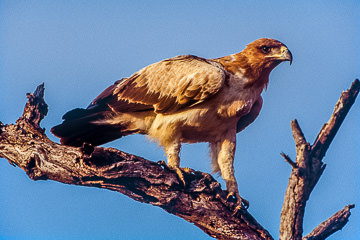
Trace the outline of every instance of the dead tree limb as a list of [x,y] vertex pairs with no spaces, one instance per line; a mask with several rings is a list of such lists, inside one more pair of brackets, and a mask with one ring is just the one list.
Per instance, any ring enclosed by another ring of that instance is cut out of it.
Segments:
[[[16,124],[4,125],[0,122],[0,157],[7,159],[10,163],[23,169],[32,180],[52,180],[71,184],[103,188],[122,193],[134,200],[158,206],[170,213],[180,217],[194,224],[209,235],[219,239],[273,239],[269,233],[245,210],[233,215],[234,206],[224,200],[227,194],[221,188],[219,183],[208,174],[196,171],[191,174],[184,173],[189,186],[183,187],[174,173],[165,166],[112,148],[94,147],[86,145],[80,148],[64,146],[51,141],[39,125],[47,113],[47,106],[44,100],[44,87],[42,83],[33,94],[28,94],[28,101],[25,107],[23,115],[17,120]],[[351,88],[340,99],[330,120],[323,128],[313,146],[306,142],[305,138],[296,120],[292,122],[292,129],[297,151],[296,163],[292,161],[289,156],[282,154],[286,160],[293,168],[285,198],[281,219],[280,239],[300,239],[302,234],[302,225],[305,203],[323,171],[325,166],[321,160],[340,125],[355,99],[360,85],[357,79]],[[353,204],[341,210],[303,239],[323,239],[344,226],[350,214],[349,210]]]
[[43,98],[44,92],[44,85],[40,85],[33,94],[28,94],[28,100],[23,115],[17,120],[16,124],[6,125],[0,124],[0,157],[7,159],[10,163],[23,169],[32,180],[52,180],[64,183],[102,188],[120,192],[137,201],[158,206],[171,213],[193,223],[209,235],[219,239],[273,239],[267,231],[245,210],[234,215],[234,206],[230,203],[224,201],[227,193],[222,190],[219,183],[209,174],[196,171],[192,174],[184,174],[189,186],[183,187],[176,174],[164,165],[157,163],[111,148],[85,146],[78,148],[60,145],[48,139],[43,130],[39,125],[41,121],[47,113],[47,106]]
[[[311,145],[307,142],[303,133],[296,119],[291,122],[291,127],[296,149],[296,161],[293,163],[287,155],[282,154],[286,161],[292,166],[292,170],[285,196],[281,214],[280,235],[280,239],[286,240],[291,239],[297,240],[302,239],[303,227],[303,220],[306,203],[311,193],[323,172],[326,166],[322,161],[329,146],[355,100],[358,94],[360,86],[360,82],[357,78],[353,83],[349,90],[342,93],[340,98],[336,104],[334,111],[328,122],[324,124],[317,137],[313,145]],[[349,214],[346,215],[346,221],[337,221],[336,217],[330,221],[334,230],[336,231],[342,228],[350,215],[349,211],[350,207],[347,207]],[[316,238],[308,237],[304,237],[303,239],[324,239],[329,235],[319,234]],[[349,205],[353,207],[354,205]]]
[[323,222],[310,233],[304,237],[303,236],[303,240],[320,240],[325,239],[333,233],[337,231],[342,229],[348,221],[350,214],[350,209],[354,208],[354,207],[353,203],[352,205],[348,205],[346,206],[341,210],[337,212],[328,219],[327,220]]

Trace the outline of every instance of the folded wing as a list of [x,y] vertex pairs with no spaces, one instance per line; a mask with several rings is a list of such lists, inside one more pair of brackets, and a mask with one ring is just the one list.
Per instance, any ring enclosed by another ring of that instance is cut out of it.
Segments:
[[[170,114],[186,107],[195,105],[200,103],[214,95],[220,90],[224,83],[226,74],[220,64],[198,57],[190,55],[186,55],[168,59],[151,65],[144,68],[127,79],[118,83],[112,95],[117,98],[116,101],[125,101],[129,103],[134,103],[146,105],[152,105],[156,113]],[[121,107],[115,110],[122,112]]]
[[135,129],[128,130],[126,122],[119,124],[112,124],[111,119],[120,116],[125,113],[143,112],[167,114],[171,114],[176,112],[201,103],[210,98],[220,91],[225,81],[226,76],[226,72],[219,64],[206,59],[190,55],[186,55],[168,59],[148,66],[135,73],[131,77],[120,80],[105,90],[89,105],[87,109],[75,109],[67,113],[63,116],[64,122],[52,128],[52,132],[57,136],[61,138],[61,142],[66,145],[81,146],[84,142],[99,145],[116,139],[128,134],[144,132],[142,129]]

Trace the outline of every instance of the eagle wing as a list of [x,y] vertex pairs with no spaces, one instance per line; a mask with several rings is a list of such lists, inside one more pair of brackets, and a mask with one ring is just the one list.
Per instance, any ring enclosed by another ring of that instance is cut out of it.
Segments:
[[133,74],[131,77],[120,80],[108,88],[93,101],[89,108],[104,102],[115,112],[142,111],[152,109],[157,113],[170,114],[188,106],[192,106],[200,103],[214,95],[221,89],[225,81],[226,72],[220,64],[206,59],[190,55],[173,57],[148,66]]
[[240,118],[237,123],[237,128],[236,133],[240,132],[253,122],[257,117],[259,114],[262,107],[263,101],[262,97],[260,95],[259,97],[252,106],[250,112]]

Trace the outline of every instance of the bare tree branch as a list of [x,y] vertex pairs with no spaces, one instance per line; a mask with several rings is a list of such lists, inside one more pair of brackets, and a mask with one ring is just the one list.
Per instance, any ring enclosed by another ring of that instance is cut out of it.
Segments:
[[[285,240],[292,239],[297,240],[302,239],[303,229],[303,219],[306,203],[311,193],[323,172],[326,166],[322,161],[329,146],[340,126],[355,100],[358,94],[360,86],[360,81],[356,79],[349,90],[343,92],[335,107],[335,109],[329,121],[323,127],[320,131],[317,138],[312,146],[307,142],[297,120],[291,121],[291,126],[296,148],[296,164],[292,163],[293,168],[285,195],[281,215],[280,234],[280,238]],[[284,158],[288,163],[290,158],[283,153]]]
[[[44,87],[42,83],[33,94],[28,94],[28,101],[25,107],[23,115],[17,120],[16,124],[4,125],[0,122],[0,157],[7,159],[10,163],[23,169],[32,180],[52,180],[70,184],[97,187],[119,192],[137,201],[148,203],[161,208],[194,224],[209,235],[219,239],[273,239],[269,233],[245,210],[234,213],[235,204],[225,201],[227,193],[221,189],[220,184],[208,174],[197,171],[184,174],[189,186],[183,187],[176,174],[161,163],[156,163],[112,148],[94,147],[88,145],[78,148],[60,145],[48,139],[44,130],[38,126],[47,113],[48,107],[44,100]],[[355,80],[350,89],[342,94],[328,123],[324,125],[312,147],[307,141],[297,121],[292,121],[291,126],[297,153],[295,162],[285,153],[281,154],[292,167],[292,171],[286,192],[281,216],[280,239],[302,239],[303,226],[303,219],[306,202],[324,170],[326,165],[321,161],[324,155],[356,97],[360,87],[359,80]],[[323,239],[344,226],[350,215],[350,210],[355,205],[349,205],[321,224],[303,239]]]
[[312,146],[312,151],[314,155],[318,158],[322,159],[325,155],[325,154],[341,125],[347,114],[354,102],[359,92],[360,82],[357,78],[352,84],[349,90],[342,92],[341,96],[336,105],[331,117],[328,122],[324,124],[322,128]]
[[304,240],[321,240],[325,239],[333,233],[337,231],[342,229],[348,221],[348,220],[350,216],[350,209],[354,208],[354,205],[347,205],[341,210],[337,212],[328,219],[327,220],[323,222],[310,233],[301,239]]
[[308,199],[309,193],[307,190],[307,180],[312,176],[308,176],[309,172],[306,172],[307,168],[306,168],[309,164],[309,156],[310,146],[305,140],[296,120],[293,120],[291,124],[293,132],[294,139],[296,144],[296,150],[297,154],[296,159],[296,168],[293,168],[291,174],[286,192],[281,215],[280,234],[280,239],[301,239],[303,230],[302,229],[304,212],[307,199]]
[[209,174],[196,171],[191,174],[184,175],[189,185],[184,188],[179,181],[176,174],[164,165],[157,163],[111,148],[85,146],[78,148],[60,145],[53,142],[44,134],[44,130],[39,127],[39,123],[47,113],[47,106],[43,99],[44,86],[40,85],[33,94],[28,94],[28,100],[23,114],[14,125],[0,125],[0,157],[5,158],[25,171],[32,180],[45,180],[49,179],[69,184],[97,187],[120,192],[137,201],[148,203],[161,208],[194,224],[209,235],[219,239],[272,239],[269,233],[245,210],[234,215],[234,203],[225,202],[227,193],[222,190],[219,183]]

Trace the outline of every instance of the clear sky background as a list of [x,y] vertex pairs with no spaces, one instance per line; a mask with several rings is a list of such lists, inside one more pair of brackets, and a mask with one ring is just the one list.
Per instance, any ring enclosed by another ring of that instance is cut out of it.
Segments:
[[[49,106],[49,114],[42,122],[50,139],[59,142],[49,131],[52,126],[59,124],[64,113],[76,107],[85,107],[104,89],[117,80],[128,76],[143,67],[160,60],[182,54],[192,54],[208,58],[220,57],[241,51],[247,44],[261,37],[275,38],[285,43],[292,52],[294,59],[293,64],[283,63],[271,73],[268,90],[263,93],[264,105],[259,117],[251,126],[238,135],[235,169],[241,195],[250,201],[250,213],[277,239],[282,203],[291,168],[279,154],[283,151],[295,159],[295,150],[290,127],[290,121],[297,118],[308,141],[312,144],[322,126],[329,118],[342,90],[349,88],[353,80],[360,77],[360,1],[350,1],[283,1],[94,1],[1,1],[0,3],[0,121],[6,124],[14,123],[22,113],[27,92],[33,92],[40,83],[45,82],[45,99]],[[52,181],[31,181],[21,169],[10,166],[5,159],[0,159],[0,239],[211,239],[195,226],[156,207],[136,202],[119,193],[95,188],[72,186]],[[348,204],[356,203],[349,222],[341,232],[337,232],[329,239],[357,239],[360,235],[359,147],[360,141],[360,102],[358,98],[324,158],[327,168],[314,190],[306,207],[304,223],[304,234],[308,233],[320,223]],[[162,150],[142,136],[129,136],[106,145],[156,161],[166,159]],[[206,172],[211,172],[207,143],[182,146],[181,165]],[[225,182],[217,178],[223,186]]]

